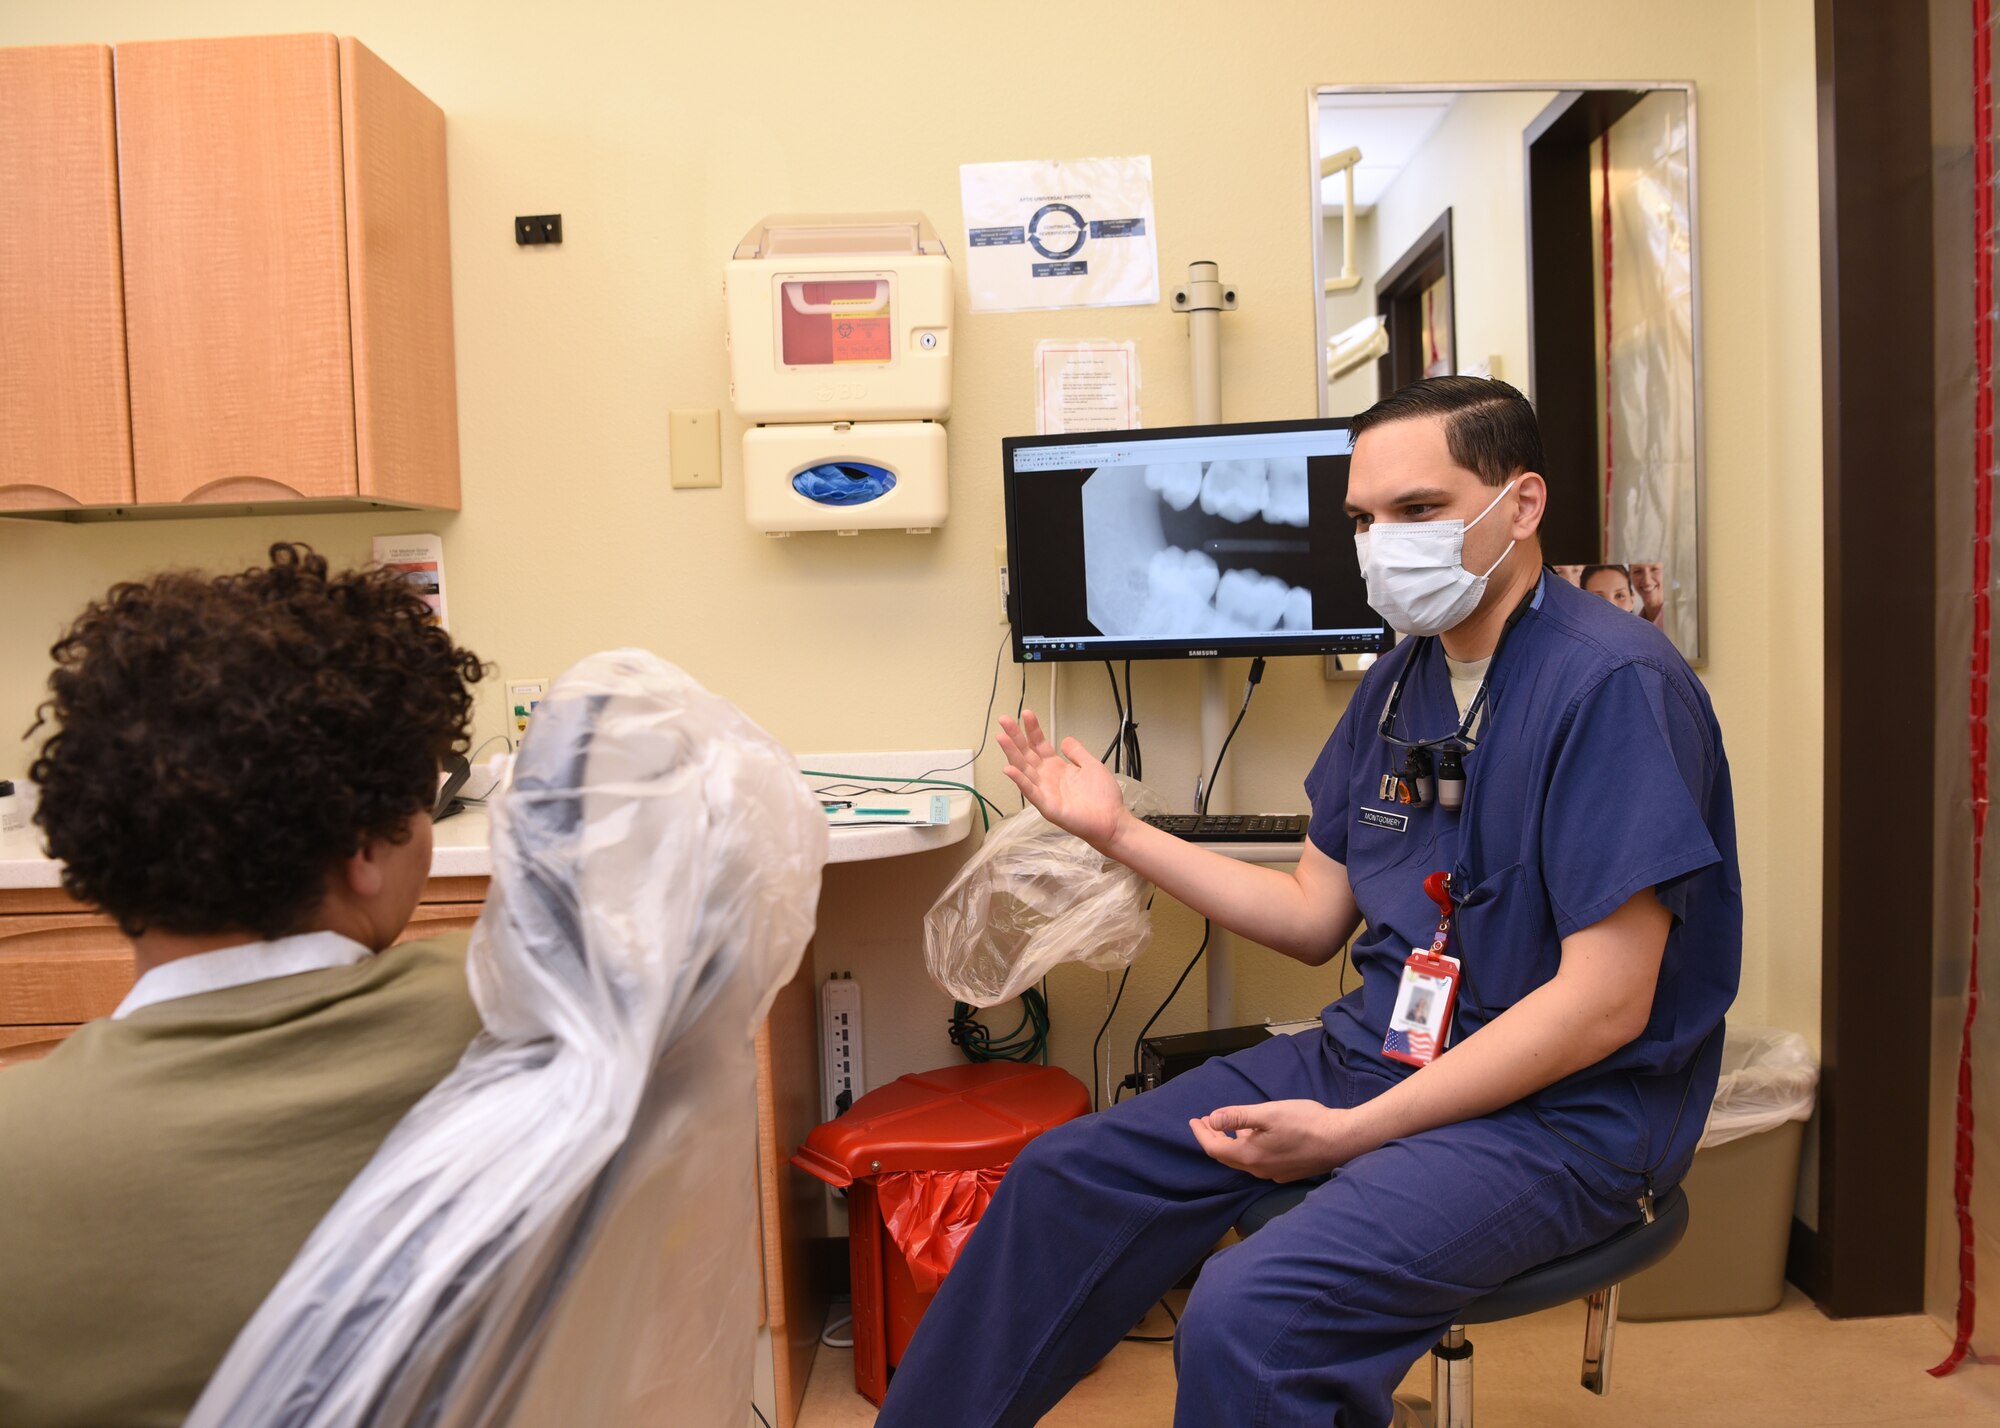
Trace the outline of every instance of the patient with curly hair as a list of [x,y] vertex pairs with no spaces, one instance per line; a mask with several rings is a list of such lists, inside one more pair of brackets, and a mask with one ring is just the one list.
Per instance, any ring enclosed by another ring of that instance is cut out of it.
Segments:
[[111,1017],[85,1025],[45,1059],[0,1073],[0,1421],[10,1428],[160,1428],[181,1422],[236,1335],[320,1220],[406,1111],[449,1071],[481,1026],[467,990],[463,936],[396,945],[421,895],[432,857],[431,809],[442,759],[465,745],[479,660],[431,621],[426,603],[393,571],[335,571],[308,547],[278,544],[268,565],[218,577],[180,571],[117,586],[86,609],[54,647],[50,692],[31,733],[48,730],[31,774],[42,790],[37,820],[70,895],[112,915],[132,942],[138,981]]

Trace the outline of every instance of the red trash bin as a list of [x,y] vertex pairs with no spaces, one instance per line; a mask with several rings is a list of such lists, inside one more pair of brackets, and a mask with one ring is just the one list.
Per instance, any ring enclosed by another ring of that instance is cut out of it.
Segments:
[[1040,1132],[1090,1111],[1088,1090],[1076,1078],[1059,1068],[1005,1061],[959,1065],[905,1076],[860,1098],[844,1115],[815,1129],[791,1163],[848,1193],[856,1390],[879,1406],[886,1392],[890,1368],[899,1363],[928,1304],[1012,1159]]

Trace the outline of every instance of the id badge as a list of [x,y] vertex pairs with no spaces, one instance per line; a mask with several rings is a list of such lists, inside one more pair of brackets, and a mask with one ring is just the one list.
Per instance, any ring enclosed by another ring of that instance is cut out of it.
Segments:
[[1385,1057],[1419,1067],[1427,1066],[1443,1049],[1449,1032],[1460,971],[1460,960],[1439,951],[1413,950],[1405,964],[1383,1047]]

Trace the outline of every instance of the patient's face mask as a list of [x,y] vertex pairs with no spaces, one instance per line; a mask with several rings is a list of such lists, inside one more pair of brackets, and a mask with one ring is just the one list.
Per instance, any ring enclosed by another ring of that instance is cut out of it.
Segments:
[[1378,523],[1354,536],[1359,564],[1367,586],[1369,604],[1398,632],[1411,635],[1438,635],[1458,625],[1475,610],[1483,596],[1490,576],[1515,548],[1512,540],[1485,573],[1474,576],[1462,563],[1465,533],[1487,517],[1517,482],[1510,480],[1473,521],[1450,520]]

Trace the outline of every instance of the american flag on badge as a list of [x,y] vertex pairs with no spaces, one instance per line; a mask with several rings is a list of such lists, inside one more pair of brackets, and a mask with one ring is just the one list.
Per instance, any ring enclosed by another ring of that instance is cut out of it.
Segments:
[[1404,1031],[1391,1027],[1385,1039],[1384,1050],[1408,1055],[1427,1063],[1435,1058],[1436,1052],[1434,1035],[1430,1032],[1421,1030]]

